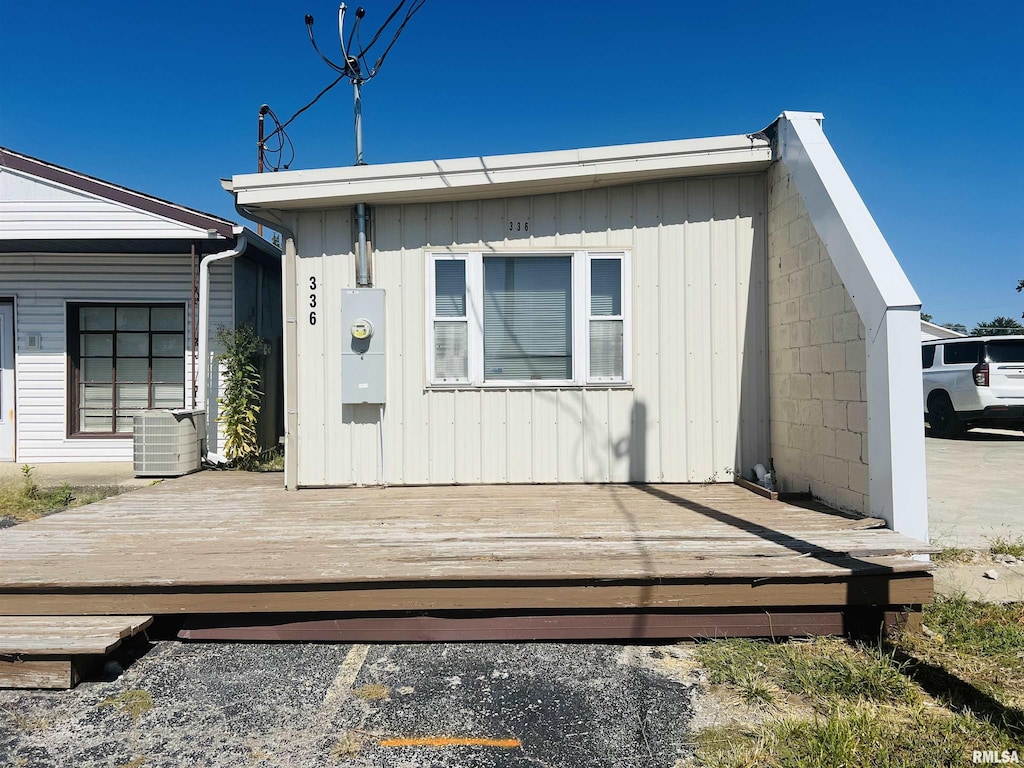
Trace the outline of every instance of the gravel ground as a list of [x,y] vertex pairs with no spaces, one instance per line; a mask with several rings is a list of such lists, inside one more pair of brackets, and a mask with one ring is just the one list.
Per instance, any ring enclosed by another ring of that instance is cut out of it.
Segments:
[[163,641],[152,644],[135,662],[122,655],[126,670],[114,679],[83,682],[71,692],[0,691],[0,767],[180,768],[184,766],[264,768],[318,766],[446,767],[553,766],[560,768],[670,768],[685,755],[700,681],[684,644],[658,647],[585,644],[479,644],[357,645],[194,643]]

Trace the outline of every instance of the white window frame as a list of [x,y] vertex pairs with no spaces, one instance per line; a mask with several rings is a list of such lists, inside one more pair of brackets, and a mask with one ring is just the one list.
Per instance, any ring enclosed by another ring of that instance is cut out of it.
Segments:
[[[432,388],[472,387],[481,389],[594,387],[627,386],[631,385],[632,341],[632,307],[631,252],[623,249],[552,249],[512,249],[505,251],[449,251],[427,252],[425,261],[426,279],[426,362],[428,386]],[[563,380],[485,380],[484,361],[483,294],[483,259],[488,256],[521,257],[572,256],[572,378]],[[453,321],[451,317],[437,316],[435,302],[435,262],[440,260],[460,260],[465,261],[468,346],[467,355],[467,379],[436,379],[434,360],[434,321]],[[590,377],[590,350],[589,327],[592,320],[621,320],[623,325],[623,377]],[[621,315],[591,315],[591,262],[598,259],[619,260],[621,264]]]

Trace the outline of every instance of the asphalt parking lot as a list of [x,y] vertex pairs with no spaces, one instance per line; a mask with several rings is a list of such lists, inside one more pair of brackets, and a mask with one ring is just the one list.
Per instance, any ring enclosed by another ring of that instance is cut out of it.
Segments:
[[444,767],[555,766],[562,768],[670,768],[688,753],[687,738],[695,711],[699,674],[684,644],[659,647],[574,644],[353,645],[200,643],[154,642],[134,663],[122,654],[126,669],[116,679],[84,682],[71,692],[0,691],[0,766],[23,768],[91,767],[116,768],[179,768],[183,766],[267,768],[318,766]]
[[[701,697],[701,674],[686,643],[658,646],[587,644],[435,644],[402,645],[190,643],[159,639],[122,652],[118,659],[124,669],[112,669],[70,691],[0,691],[0,768],[177,768],[181,766],[267,768],[318,766],[409,768],[556,766],[560,768],[675,768],[689,753],[694,724],[715,721],[714,702]],[[944,546],[987,549],[997,537],[1011,541],[1024,536],[1020,499],[1024,498],[1024,433],[976,429],[957,441],[926,437],[932,542]],[[936,586],[945,591],[984,588],[974,596],[986,599],[1023,599],[1024,569],[989,563],[938,570]],[[979,574],[996,565],[999,581],[983,580]]]

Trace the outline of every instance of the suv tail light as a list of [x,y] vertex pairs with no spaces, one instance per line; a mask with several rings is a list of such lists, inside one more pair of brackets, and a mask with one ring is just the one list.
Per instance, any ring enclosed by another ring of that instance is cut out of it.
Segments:
[[989,366],[987,362],[983,362],[976,365],[972,370],[973,379],[976,386],[989,386]]

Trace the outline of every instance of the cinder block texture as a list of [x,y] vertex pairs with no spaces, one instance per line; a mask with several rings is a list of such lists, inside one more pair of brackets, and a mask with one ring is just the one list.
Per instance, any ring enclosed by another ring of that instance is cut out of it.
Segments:
[[810,219],[807,209],[784,163],[776,162],[768,171],[768,235],[769,345],[771,448],[782,492],[809,492],[821,501],[844,510],[865,514],[870,511],[868,495],[867,431],[865,330],[855,307]]

